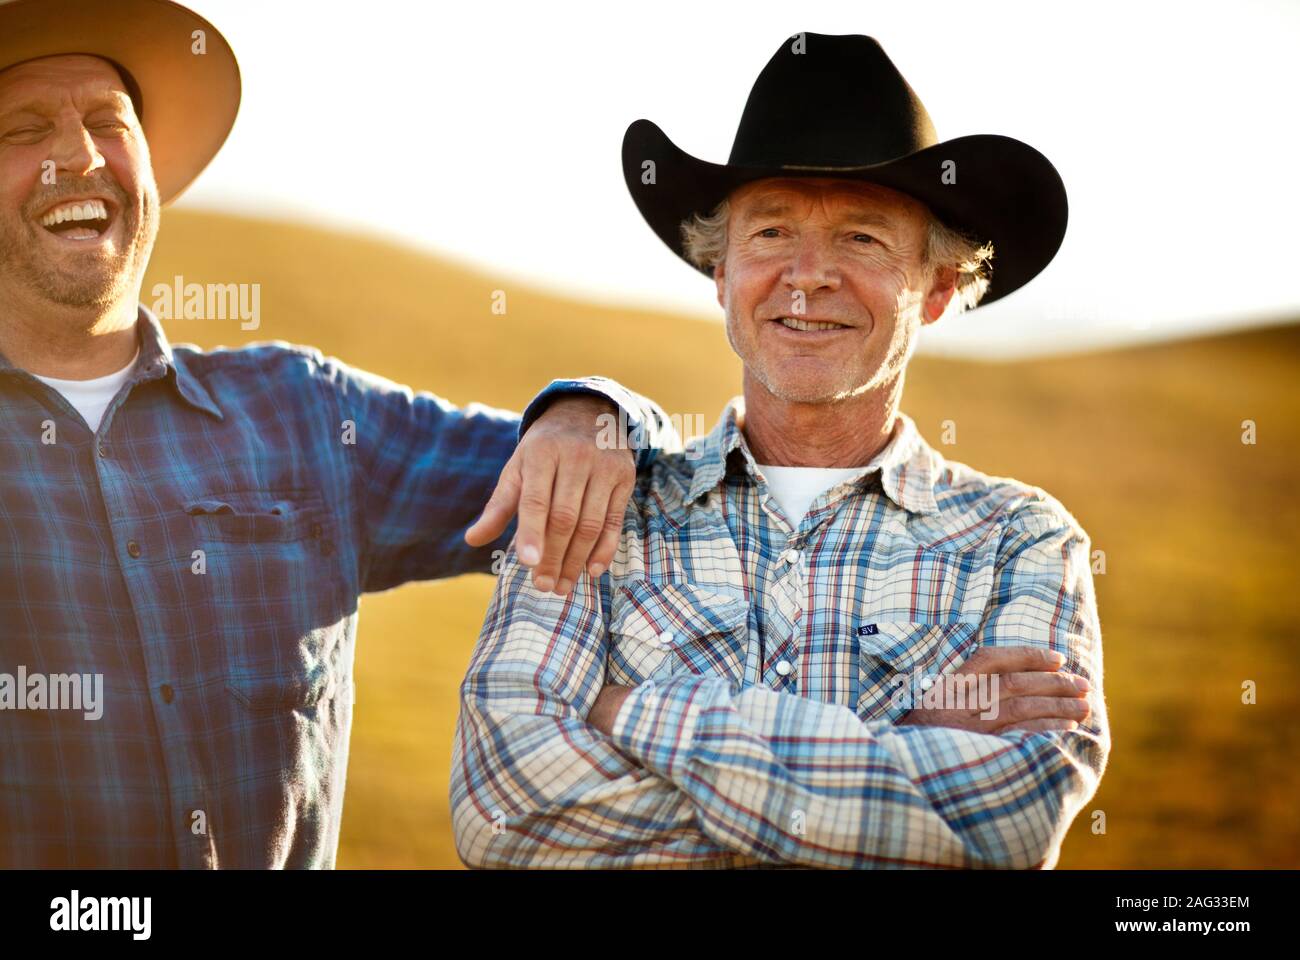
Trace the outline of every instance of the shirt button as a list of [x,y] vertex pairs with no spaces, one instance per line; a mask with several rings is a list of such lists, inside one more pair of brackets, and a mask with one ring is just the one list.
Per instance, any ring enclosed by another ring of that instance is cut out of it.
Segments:
[[666,648],[670,647],[672,642],[672,636],[671,632],[665,631],[660,634],[657,638],[657,642],[659,646]]
[[783,558],[786,563],[793,564],[797,562],[800,558],[800,551],[793,549],[789,549],[784,553]]
[[921,679],[920,685],[922,689],[927,691],[933,688],[935,684],[935,678],[932,676],[926,676]]
[[106,447],[102,442],[98,446],[98,456],[101,458],[108,458],[108,452]]
[[791,674],[793,670],[793,666],[786,660],[781,660],[776,663],[775,668],[777,674],[782,677],[785,677]]
[[127,546],[127,551],[130,557],[137,558],[141,556],[141,549],[137,541],[129,540]]
[[159,691],[162,698],[165,703],[170,704],[173,702],[174,696],[174,690],[171,685],[165,683],[160,686]]

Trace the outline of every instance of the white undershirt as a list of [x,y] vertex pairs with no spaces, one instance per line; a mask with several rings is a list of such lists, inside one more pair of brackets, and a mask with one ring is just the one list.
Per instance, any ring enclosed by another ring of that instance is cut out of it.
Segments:
[[867,471],[871,467],[831,468],[797,467],[766,465],[759,464],[759,468],[768,485],[769,491],[775,498],[792,527],[797,527],[813,502],[822,493],[842,483]]
[[86,380],[69,380],[33,375],[62,394],[81,415],[92,432],[96,432],[108,405],[129,377],[139,355],[139,350],[128,364],[118,371],[102,377]]
[[770,492],[793,527],[797,528],[813,502],[821,494],[846,481],[860,476],[879,467],[895,444],[898,434],[897,426],[887,443],[866,466],[842,468],[793,467],[758,464],[759,469],[766,481]]

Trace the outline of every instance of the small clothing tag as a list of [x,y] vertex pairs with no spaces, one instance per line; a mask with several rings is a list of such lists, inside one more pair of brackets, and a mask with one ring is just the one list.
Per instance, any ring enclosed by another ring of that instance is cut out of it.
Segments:
[[876,623],[861,625],[856,631],[858,636],[876,635],[879,632]]

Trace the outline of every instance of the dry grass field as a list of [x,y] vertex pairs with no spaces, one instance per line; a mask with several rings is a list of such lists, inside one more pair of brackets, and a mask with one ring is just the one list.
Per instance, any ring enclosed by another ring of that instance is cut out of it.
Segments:
[[[1068,506],[1105,554],[1106,572],[1096,577],[1105,647],[1105,682],[1114,742],[1109,770],[1093,803],[1076,821],[1061,855],[1061,868],[1300,867],[1300,650],[1300,499],[1296,494],[1300,422],[1300,325],[1045,360],[986,363],[917,358],[911,368],[903,407],[945,456],[1046,488]],[[739,383],[739,368],[718,325],[678,316],[572,302],[381,242],[304,227],[175,210],[167,213],[142,300],[157,281],[261,283],[261,328],[244,332],[235,321],[170,321],[171,340],[211,346],[274,338],[313,345],[356,365],[461,403],[473,400],[518,410],[553,377],[599,372],[653,397],[670,413],[703,414],[708,428]],[[343,867],[458,867],[448,821],[447,780],[458,687],[492,586],[488,577],[475,576],[367,596],[362,602],[357,657],[358,692],[339,865]],[[957,444],[938,445],[944,420],[956,421]],[[1106,811],[1106,835],[1090,832],[1090,813]],[[1242,420],[1257,423],[1257,444],[1242,444]],[[1257,683],[1258,704],[1241,703],[1245,680]],[[492,314],[491,295],[506,290],[507,313]],[[951,322],[979,323],[978,313]]]

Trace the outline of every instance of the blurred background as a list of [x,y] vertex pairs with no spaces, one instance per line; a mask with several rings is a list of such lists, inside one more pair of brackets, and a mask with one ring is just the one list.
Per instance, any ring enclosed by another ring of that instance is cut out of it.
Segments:
[[[367,4],[365,17],[339,3],[192,2],[230,39],[244,70],[244,105],[229,144],[194,189],[166,213],[142,300],[156,283],[259,283],[262,325],[245,332],[236,320],[169,320],[169,337],[209,347],[272,339],[301,343],[447,399],[519,409],[553,377],[598,373],[616,379],[708,429],[740,383],[709,283],[672,256],[643,224],[623,186],[617,153],[626,124],[645,115],[696,156],[724,161],[751,81],[784,38],[799,31],[875,35],[926,103],[943,139],[978,132],[1011,134],[1036,146],[1058,165],[1071,196],[1070,233],[1049,270],[1008,300],[927,328],[902,405],[944,456],[1045,488],[1068,506],[1105,556],[1097,581],[1114,752],[1098,795],[1074,822],[1060,867],[1300,867],[1300,649],[1300,511],[1295,490],[1300,431],[1300,299],[1290,258],[1300,202],[1294,165],[1300,138],[1290,120],[1299,84],[1300,4],[1017,5],[907,4],[656,4],[650,7]],[[493,583],[479,575],[367,596],[360,607],[355,718],[339,867],[458,867],[448,820],[447,779],[459,686]],[[939,445],[945,420],[957,422],[957,444]],[[1105,811],[1106,833],[1092,832],[1093,812]],[[1245,682],[1255,683],[1257,703],[1242,703]]]

